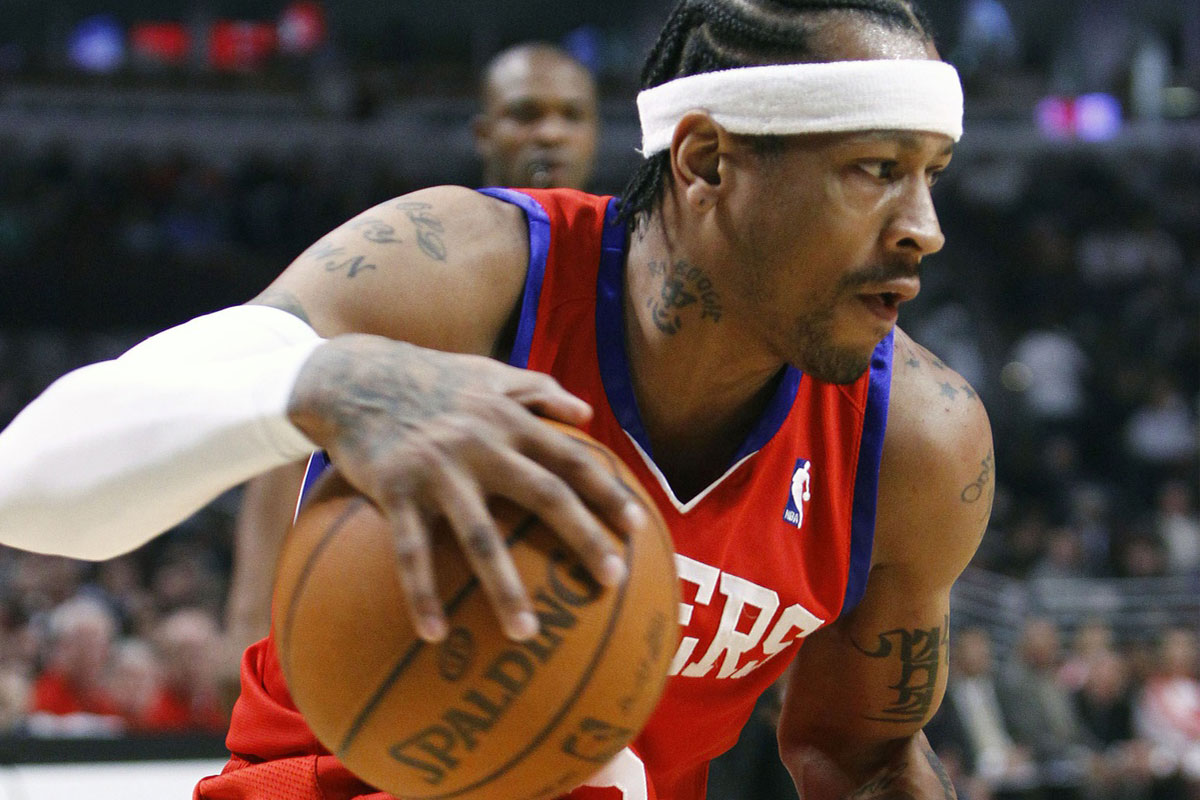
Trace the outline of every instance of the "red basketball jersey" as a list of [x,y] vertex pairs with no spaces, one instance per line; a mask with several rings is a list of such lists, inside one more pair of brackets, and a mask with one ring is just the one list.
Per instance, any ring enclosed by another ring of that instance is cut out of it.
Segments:
[[[551,374],[567,389],[592,404],[596,412],[586,432],[614,450],[636,474],[656,502],[672,532],[681,584],[681,639],[662,701],[632,747],[612,767],[612,788],[579,793],[580,798],[703,800],[709,760],[733,746],[759,695],[778,678],[806,636],[850,609],[863,595],[871,555],[877,484],[891,376],[892,336],[877,346],[868,373],[849,386],[822,383],[787,367],[771,401],[723,476],[699,494],[681,503],[656,466],[632,390],[625,344],[622,300],[627,233],[616,221],[617,200],[568,190],[485,189],[485,193],[523,208],[529,225],[530,261],[510,363]],[[197,797],[248,798],[260,795],[229,791],[226,780],[256,762],[283,758],[290,776],[302,773],[328,796],[354,797],[329,791],[349,777],[308,732],[287,694],[270,639],[250,649],[243,664],[243,692],[235,711],[228,742],[235,756],[225,775],[200,785]],[[696,298],[704,314],[720,315],[719,298]],[[628,787],[631,770],[645,776],[645,786]],[[310,475],[322,468],[324,460],[315,458]],[[288,798],[320,797],[294,792]]]

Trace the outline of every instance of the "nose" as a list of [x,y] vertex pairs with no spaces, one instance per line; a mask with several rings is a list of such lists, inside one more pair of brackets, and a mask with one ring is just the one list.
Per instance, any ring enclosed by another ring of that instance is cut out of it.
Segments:
[[563,115],[555,113],[548,113],[541,117],[536,125],[535,134],[538,141],[548,144],[560,143],[568,138],[570,130],[570,123]]
[[906,186],[886,235],[889,248],[922,257],[941,251],[945,241],[933,202],[929,185],[923,176],[914,176],[905,182]]

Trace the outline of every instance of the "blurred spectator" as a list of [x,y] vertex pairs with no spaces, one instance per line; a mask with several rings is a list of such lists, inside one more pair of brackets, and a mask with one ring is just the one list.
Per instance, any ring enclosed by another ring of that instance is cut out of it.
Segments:
[[1196,512],[1191,488],[1183,480],[1172,480],[1163,485],[1158,494],[1155,527],[1157,535],[1165,546],[1168,570],[1177,575],[1195,574],[1200,571],[1200,517]]
[[1096,662],[1113,654],[1114,634],[1111,625],[1103,618],[1094,617],[1086,620],[1076,629],[1070,651],[1059,669],[1056,680],[1068,691],[1078,691],[1087,681]]
[[1044,553],[1027,574],[1029,579],[1046,579],[1081,578],[1087,576],[1082,540],[1077,531],[1070,527],[1065,526],[1052,529],[1049,533]]
[[24,732],[26,717],[30,710],[32,687],[29,677],[22,671],[4,666],[0,671],[0,736],[17,735]]
[[1122,536],[1118,554],[1117,576],[1128,578],[1155,578],[1164,576],[1167,571],[1166,554],[1162,544],[1151,532],[1136,525],[1131,525]]
[[1173,628],[1163,633],[1159,644],[1156,669],[1148,678],[1135,704],[1134,715],[1136,729],[1154,748],[1154,768],[1159,777],[1177,777],[1193,792],[1200,791],[1200,680],[1197,675],[1197,668],[1200,663],[1200,648],[1195,630]]
[[1005,667],[998,683],[999,698],[1009,720],[1012,739],[1016,744],[1028,749],[1037,765],[1040,786],[1056,798],[1085,798],[1087,781],[1096,760],[1097,743],[1077,716],[1069,693],[1056,679],[1060,664],[1060,635],[1057,627],[1050,619],[1034,618],[1026,622],[1021,634],[1014,660]]
[[84,597],[75,597],[55,608],[48,618],[47,629],[48,655],[45,668],[34,682],[32,711],[52,716],[73,717],[59,728],[50,720],[42,720],[52,730],[76,734],[102,732],[116,733],[122,727],[118,708],[108,688],[107,671],[116,628],[112,612],[98,601]]
[[144,716],[142,726],[149,730],[161,731],[184,730],[220,733],[225,731],[228,721],[218,693],[218,674],[221,637],[215,618],[210,612],[199,608],[183,608],[166,616],[156,630],[153,643],[160,656],[162,682],[156,697]]
[[1010,358],[1012,368],[1024,374],[1024,395],[1026,404],[1034,422],[1040,424],[1043,430],[1073,429],[1087,406],[1083,380],[1089,368],[1089,359],[1070,331],[1060,327],[1043,327],[1030,330],[1021,337],[1013,347]]
[[1133,726],[1133,691],[1129,665],[1124,657],[1108,649],[1094,656],[1083,685],[1071,694],[1080,721],[1104,750],[1104,760],[1098,763],[1091,784],[1092,797],[1098,800],[1144,800],[1150,797],[1152,778],[1150,748],[1146,742],[1137,738]]
[[1162,478],[1186,472],[1197,452],[1197,427],[1192,411],[1173,378],[1161,374],[1152,381],[1147,398],[1130,416],[1124,432],[1128,453],[1137,465],[1155,477]]
[[1029,750],[1014,741],[1010,722],[1000,701],[990,635],[982,627],[962,630],[954,639],[950,676],[943,706],[925,730],[935,752],[963,766],[965,794],[972,798],[1033,798],[1038,785],[1037,767]]
[[148,644],[140,639],[124,639],[115,646],[109,680],[109,690],[120,713],[131,731],[139,731],[148,728],[148,717],[160,693],[161,672],[156,656]]
[[1076,485],[1071,493],[1069,519],[1079,534],[1088,573],[1094,576],[1106,576],[1112,573],[1112,524],[1110,516],[1111,499],[1108,491],[1094,484]]

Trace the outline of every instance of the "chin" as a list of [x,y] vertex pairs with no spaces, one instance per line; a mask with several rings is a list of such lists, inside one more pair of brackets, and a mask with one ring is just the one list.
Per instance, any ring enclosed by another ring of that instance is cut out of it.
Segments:
[[791,360],[803,373],[823,382],[841,385],[855,383],[869,368],[877,342],[868,345],[850,346],[833,344],[826,335],[817,337],[803,337],[797,351],[799,358]]
[[826,352],[813,359],[808,359],[808,365],[801,368],[804,373],[823,382],[842,385],[854,383],[870,368],[871,353],[864,354],[846,351],[839,353]]

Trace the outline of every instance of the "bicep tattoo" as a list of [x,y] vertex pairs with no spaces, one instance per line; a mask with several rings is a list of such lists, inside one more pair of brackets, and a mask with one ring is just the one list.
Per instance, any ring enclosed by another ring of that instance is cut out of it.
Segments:
[[990,486],[994,465],[994,452],[991,449],[980,463],[980,472],[974,481],[963,488],[960,495],[962,502],[972,504],[978,501],[986,495],[991,496]]
[[891,659],[899,673],[895,683],[888,686],[896,695],[887,706],[867,716],[870,720],[908,724],[925,720],[933,708],[939,675],[945,661],[949,626],[947,617],[942,625],[924,629],[895,629],[878,634],[878,642],[874,648],[868,649],[851,640],[854,647],[866,657],[876,659]]
[[[367,270],[377,270],[376,264],[369,262],[363,254],[350,254],[345,246],[335,246],[324,239],[319,241],[307,250],[301,257],[319,264],[324,271],[330,273],[340,273],[351,279],[356,277],[360,273]],[[358,223],[352,227],[359,227]]]
[[445,227],[439,218],[430,213],[431,205],[427,203],[405,201],[396,204],[396,208],[404,212],[416,229],[418,247],[429,257],[438,261],[445,261],[447,253],[446,246],[442,236]]

